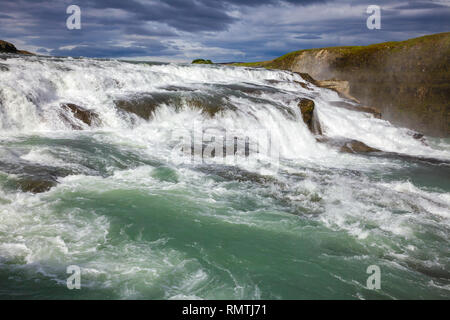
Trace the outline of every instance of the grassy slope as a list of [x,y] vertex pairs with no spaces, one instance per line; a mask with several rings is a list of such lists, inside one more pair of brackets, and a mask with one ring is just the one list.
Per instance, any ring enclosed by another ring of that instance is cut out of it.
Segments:
[[394,42],[388,42],[364,46],[352,46],[330,47],[300,50],[288,53],[271,61],[240,63],[233,64],[234,66],[255,67],[264,67],[270,69],[281,69],[286,70],[290,69],[295,61],[302,53],[309,52],[318,52],[322,50],[326,50],[330,52],[345,56],[352,59],[368,62],[367,58],[376,52],[381,51],[389,51],[394,52],[420,45],[428,46],[431,50],[435,41],[444,41],[447,46],[450,46],[450,32],[446,32],[412,39],[404,41]]

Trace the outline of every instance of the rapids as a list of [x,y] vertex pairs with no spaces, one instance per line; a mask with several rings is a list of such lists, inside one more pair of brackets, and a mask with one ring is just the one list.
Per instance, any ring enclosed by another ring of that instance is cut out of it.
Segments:
[[[314,86],[299,75],[285,71],[217,66],[126,62],[122,61],[2,55],[0,63],[0,298],[241,299],[347,299],[450,298],[450,140],[426,137],[425,142],[413,138],[411,130],[396,127],[369,114],[337,107],[334,102],[343,100],[336,92]],[[319,143],[303,122],[298,103],[303,97],[315,101],[315,113],[325,136],[331,139],[355,139],[381,151],[371,154],[346,154],[327,144]],[[245,137],[246,152],[226,152],[226,157],[211,157],[194,161],[182,146],[186,136],[203,134],[205,127],[216,142]],[[81,267],[81,290],[69,290],[66,285],[67,269],[71,264]],[[97,115],[98,121],[90,125],[79,120],[69,108],[61,108],[69,102]],[[381,270],[381,290],[366,289],[367,267],[377,265]],[[44,193],[30,193],[23,189],[25,180],[50,182]],[[268,134],[273,153],[255,155],[255,141]],[[147,101],[148,110],[144,110],[134,101]],[[119,108],[117,101],[125,101],[126,108]]]

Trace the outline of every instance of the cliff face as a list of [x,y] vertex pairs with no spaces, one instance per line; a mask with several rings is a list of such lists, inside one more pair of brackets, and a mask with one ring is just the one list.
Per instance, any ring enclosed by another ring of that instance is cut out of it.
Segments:
[[405,126],[432,136],[450,136],[450,32],[398,42],[390,42],[368,46],[346,47],[339,47],[304,50],[291,53],[272,61],[254,64],[251,66],[263,66],[269,68],[285,69],[296,72],[307,73],[317,80],[327,80],[331,79],[349,81],[349,94],[360,100],[363,104],[375,107],[382,112],[383,118],[401,126]]

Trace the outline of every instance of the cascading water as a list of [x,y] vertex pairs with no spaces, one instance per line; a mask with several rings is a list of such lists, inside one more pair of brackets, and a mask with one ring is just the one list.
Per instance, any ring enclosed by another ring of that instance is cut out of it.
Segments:
[[[332,102],[343,101],[336,92],[316,87],[295,73],[230,67],[135,63],[106,60],[5,56],[1,60],[0,85],[0,297],[32,298],[261,299],[342,298],[450,298],[449,248],[450,214],[450,141],[428,138],[425,142],[413,138],[410,130],[396,127],[369,114],[337,107]],[[277,157],[269,155],[261,162],[245,154],[227,155],[231,162],[217,157],[194,163],[179,147],[186,134],[202,128],[210,128],[219,142],[225,137],[247,137],[250,150],[263,132],[270,133]],[[329,144],[319,143],[303,121],[298,104],[303,97],[315,101],[315,115],[327,139],[355,139],[381,151],[370,154],[346,154]],[[82,269],[82,290],[68,290],[66,267],[75,264]],[[381,267],[381,290],[366,289],[367,268],[372,265]],[[276,171],[262,172],[261,164],[276,163]],[[27,192],[29,188],[43,189],[41,193]]]

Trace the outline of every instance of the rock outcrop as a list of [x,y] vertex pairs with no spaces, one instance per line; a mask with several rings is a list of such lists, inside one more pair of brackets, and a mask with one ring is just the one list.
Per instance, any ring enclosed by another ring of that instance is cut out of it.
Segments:
[[320,85],[329,87],[339,91],[342,95],[348,95],[357,99],[363,105],[376,107],[383,114],[383,118],[395,124],[413,129],[428,135],[450,137],[450,32],[446,32],[400,42],[390,42],[365,46],[343,47],[336,47],[304,50],[293,52],[271,61],[241,65],[248,66],[289,70],[294,72],[310,74]]
[[[101,122],[100,118],[98,114],[72,103],[64,103],[60,105],[62,109],[64,109],[72,113],[74,117],[89,126],[98,126]],[[73,129],[77,130],[81,130],[83,128],[79,124],[75,123],[70,119],[63,113],[60,113],[60,115],[64,120],[70,124]]]
[[6,188],[11,188],[17,190],[21,190],[22,192],[39,193],[45,192],[57,185],[59,177],[65,177],[73,173],[71,170],[43,165],[39,165],[21,159],[13,162],[8,162],[0,161],[0,171],[13,175],[8,180],[6,184]]
[[344,143],[344,144],[340,149],[341,152],[346,153],[365,153],[378,152],[381,150],[373,148],[367,145],[362,142],[355,140],[351,140],[349,141]]
[[16,47],[11,43],[1,40],[0,41],[0,53],[17,53],[18,51]]
[[333,80],[316,81],[316,85],[325,88],[330,89],[335,91],[342,97],[360,103],[360,101],[354,97],[350,95],[350,86],[348,81],[344,81],[340,80],[332,79]]
[[162,101],[156,97],[150,96],[145,96],[141,97],[127,99],[115,100],[114,102],[117,108],[126,112],[132,113],[143,119],[148,120],[152,118],[154,113],[156,109]]
[[333,138],[322,136],[315,138],[320,143],[325,143],[331,147],[336,149],[343,153],[352,153],[363,154],[377,152],[381,152],[381,150],[371,147],[362,142],[357,140],[338,138]]
[[25,178],[20,179],[16,182],[18,189],[19,189],[24,192],[37,193],[41,193],[49,191],[51,188],[57,185],[57,182],[53,180],[38,179],[31,177],[27,177]]
[[15,46],[15,45],[11,43],[6,41],[0,40],[0,53],[8,53],[19,54],[30,55],[34,55],[33,53],[23,50],[18,50]]
[[300,109],[304,123],[308,126],[309,130],[314,134],[320,135],[323,133],[322,132],[319,121],[316,119],[315,112],[315,105],[314,101],[305,98],[300,101],[298,105]]
[[123,111],[134,114],[143,119],[148,120],[152,118],[155,111],[159,106],[164,105],[171,106],[178,110],[186,107],[201,110],[203,114],[213,117],[218,113],[228,110],[234,110],[236,109],[228,100],[219,98],[213,95],[206,95],[190,93],[186,94],[177,94],[175,91],[170,93],[154,93],[146,95],[120,99],[115,100],[114,102],[117,108]]

